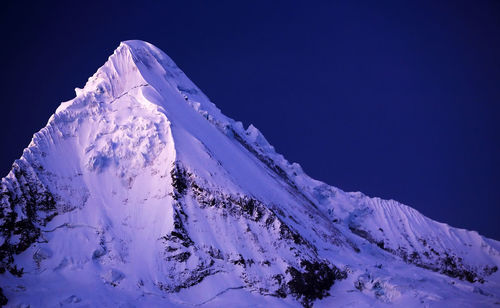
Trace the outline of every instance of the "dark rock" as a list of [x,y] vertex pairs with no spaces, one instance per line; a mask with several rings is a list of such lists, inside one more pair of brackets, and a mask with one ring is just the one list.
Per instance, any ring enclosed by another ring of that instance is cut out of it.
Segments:
[[311,307],[315,299],[321,299],[329,295],[328,291],[336,280],[341,280],[347,278],[347,273],[334,266],[330,267],[327,263],[313,262],[302,260],[301,265],[303,272],[293,267],[287,267],[287,273],[291,276],[291,280],[287,284],[290,293],[300,301],[304,307]]
[[0,272],[5,272],[6,269],[15,275],[22,275],[23,270],[12,266],[15,254],[20,254],[31,246],[40,237],[41,233],[40,227],[46,226],[47,223],[57,215],[55,198],[53,196],[42,183],[33,169],[23,161],[17,160],[13,165],[12,171],[14,179],[8,178],[4,178],[0,186],[0,232],[5,241],[0,247]]
[[4,289],[0,288],[0,307],[7,305],[8,301],[7,297],[3,294],[3,290]]

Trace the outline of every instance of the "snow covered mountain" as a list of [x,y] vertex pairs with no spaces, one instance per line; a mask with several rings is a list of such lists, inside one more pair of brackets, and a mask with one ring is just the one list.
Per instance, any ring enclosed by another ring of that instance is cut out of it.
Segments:
[[500,304],[500,242],[480,236],[477,232],[454,228],[427,218],[414,209],[394,201],[368,197],[360,193],[349,193],[308,177],[297,163],[291,164],[275,150],[252,124],[248,128],[224,115],[186,76],[165,53],[147,42],[126,40],[121,45],[72,100],[61,104],[44,128],[36,135],[0,185],[0,302],[12,307],[39,307],[72,306],[78,307],[233,306],[292,307],[391,306],[449,306],[474,307]]

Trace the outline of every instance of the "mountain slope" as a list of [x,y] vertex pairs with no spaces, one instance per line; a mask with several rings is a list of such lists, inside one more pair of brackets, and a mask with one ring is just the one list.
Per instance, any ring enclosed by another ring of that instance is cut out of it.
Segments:
[[138,305],[218,306],[225,304],[241,306],[382,305],[393,303],[412,305],[454,303],[464,305],[491,304],[499,300],[499,242],[485,238],[474,232],[457,229],[428,219],[413,209],[395,202],[366,197],[360,193],[348,193],[309,178],[297,164],[291,164],[278,154],[255,127],[243,128],[242,124],[224,116],[164,53],[149,43],[128,40],[122,44],[71,101],[62,103],[45,128],[35,134],[31,143],[1,183],[1,287],[10,305],[54,306],[59,305],[103,306]]

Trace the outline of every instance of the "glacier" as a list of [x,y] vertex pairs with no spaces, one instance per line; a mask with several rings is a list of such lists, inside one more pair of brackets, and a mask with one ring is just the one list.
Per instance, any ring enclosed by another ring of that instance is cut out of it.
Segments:
[[62,103],[45,126],[37,133],[0,185],[0,303],[10,307],[96,306],[105,307],[184,307],[188,306],[217,307],[224,305],[239,307],[360,307],[413,306],[438,307],[451,306],[474,307],[500,304],[500,242],[482,236],[476,232],[455,228],[428,218],[412,208],[395,201],[369,197],[359,192],[347,192],[310,178],[297,163],[290,163],[274,149],[258,129],[226,117],[189,79],[163,51],[145,41],[124,41],[70,101]]

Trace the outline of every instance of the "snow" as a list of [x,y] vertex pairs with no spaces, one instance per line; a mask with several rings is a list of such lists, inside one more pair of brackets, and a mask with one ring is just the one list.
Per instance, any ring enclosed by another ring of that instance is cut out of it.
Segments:
[[[21,177],[13,171],[2,180],[2,191],[23,197],[27,191],[20,188],[33,186],[54,196],[56,216],[45,224],[37,222],[41,235],[15,258],[13,265],[25,270],[21,278],[7,272],[0,275],[0,286],[9,300],[8,305],[55,306],[198,306],[208,307],[233,306],[298,307],[305,299],[287,292],[285,299],[276,295],[285,284],[275,277],[282,274],[284,280],[291,281],[290,267],[303,270],[302,261],[333,265],[347,273],[347,278],[336,280],[326,297],[314,300],[316,307],[372,306],[487,306],[500,301],[500,274],[489,270],[500,265],[500,242],[482,237],[476,232],[459,229],[431,220],[412,208],[394,201],[368,197],[360,193],[348,193],[308,177],[297,163],[290,163],[271,146],[259,130],[251,124],[246,130],[242,124],[227,117],[194,85],[166,54],[151,44],[141,41],[127,41],[122,43],[82,89],[76,89],[76,98],[60,105],[45,127],[37,133],[17,163],[27,176]],[[2,242],[17,244],[23,239],[10,230],[2,217]],[[4,213],[11,207],[25,218],[27,203],[14,204],[2,197],[0,201]],[[40,217],[52,212],[39,210]]]

